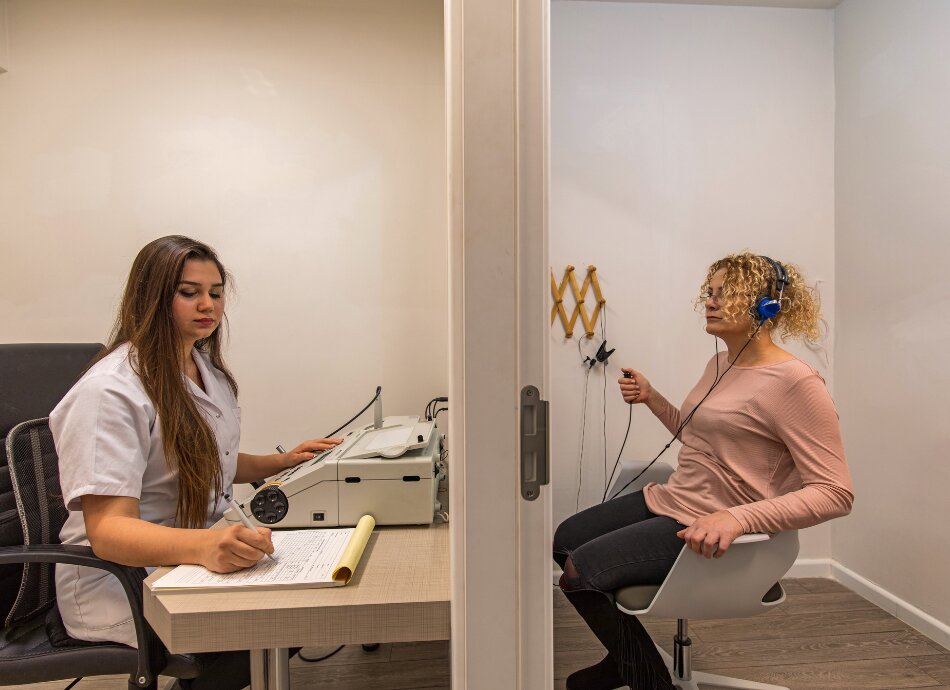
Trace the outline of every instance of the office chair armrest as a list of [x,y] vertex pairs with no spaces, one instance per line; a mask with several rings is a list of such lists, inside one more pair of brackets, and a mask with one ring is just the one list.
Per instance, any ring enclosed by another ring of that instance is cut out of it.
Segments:
[[741,535],[735,539],[732,543],[735,544],[751,543],[758,542],[767,541],[772,538],[772,535],[761,533],[750,533]]
[[123,565],[97,557],[90,546],[52,544],[0,547],[0,564],[27,563],[61,563],[102,569],[115,576],[122,586],[129,601],[138,644],[138,658],[136,681],[140,686],[147,686],[153,682],[157,674],[153,669],[163,669],[166,661],[165,651],[151,627],[144,618],[143,607],[143,581],[148,576],[144,568]]

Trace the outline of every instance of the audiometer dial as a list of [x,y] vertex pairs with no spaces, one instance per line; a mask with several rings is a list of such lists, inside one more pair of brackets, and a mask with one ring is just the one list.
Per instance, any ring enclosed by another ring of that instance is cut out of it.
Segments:
[[250,503],[251,513],[258,522],[269,525],[278,523],[286,516],[288,508],[288,500],[286,496],[279,488],[271,486],[263,488],[254,496]]

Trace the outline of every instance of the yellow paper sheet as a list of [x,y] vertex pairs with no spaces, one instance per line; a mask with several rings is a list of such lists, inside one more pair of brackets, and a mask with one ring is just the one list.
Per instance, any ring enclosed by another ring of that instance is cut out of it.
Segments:
[[348,583],[354,573],[363,552],[375,526],[375,519],[369,515],[364,515],[355,527],[345,550],[332,574],[333,580],[337,582]]

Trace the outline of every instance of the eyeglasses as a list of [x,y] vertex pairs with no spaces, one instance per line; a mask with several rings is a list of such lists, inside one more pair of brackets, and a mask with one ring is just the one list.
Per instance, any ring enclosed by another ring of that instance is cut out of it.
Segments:
[[713,293],[710,289],[701,294],[703,300],[711,302],[721,305],[725,300],[725,296],[721,293]]
[[731,299],[742,296],[741,293],[737,295],[727,296],[720,292],[716,293],[711,290],[707,290],[702,294],[700,296],[704,302],[710,302],[721,305],[725,302]]

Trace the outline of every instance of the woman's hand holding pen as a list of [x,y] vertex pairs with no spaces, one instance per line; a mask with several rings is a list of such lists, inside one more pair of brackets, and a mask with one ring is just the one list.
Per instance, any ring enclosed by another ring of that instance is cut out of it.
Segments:
[[223,573],[233,572],[251,567],[267,554],[274,552],[270,529],[258,527],[255,531],[242,525],[233,525],[226,528],[205,530],[206,542],[200,563],[212,572]]
[[644,403],[648,403],[653,393],[652,387],[648,379],[640,372],[630,368],[622,368],[621,371],[625,374],[618,381],[623,400],[629,404]]

